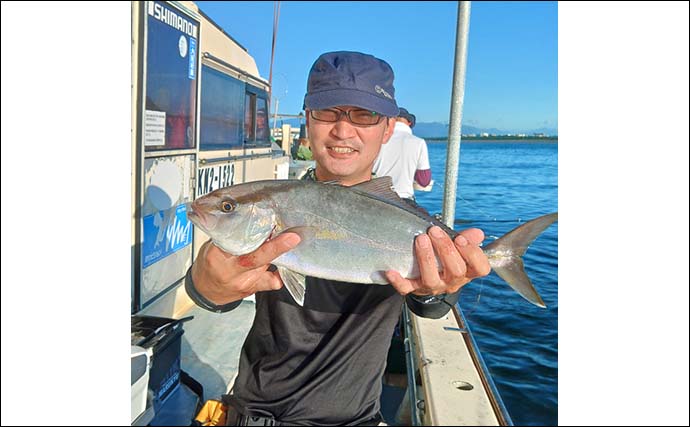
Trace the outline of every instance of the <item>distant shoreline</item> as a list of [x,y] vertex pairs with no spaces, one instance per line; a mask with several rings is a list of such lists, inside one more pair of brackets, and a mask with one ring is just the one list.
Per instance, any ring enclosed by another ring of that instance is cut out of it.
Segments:
[[[490,142],[499,143],[504,142],[527,143],[558,143],[558,137],[516,137],[504,136],[482,137],[469,137],[465,136],[461,138],[461,142]],[[448,138],[446,137],[425,137],[419,136],[430,143],[435,143],[446,142]]]

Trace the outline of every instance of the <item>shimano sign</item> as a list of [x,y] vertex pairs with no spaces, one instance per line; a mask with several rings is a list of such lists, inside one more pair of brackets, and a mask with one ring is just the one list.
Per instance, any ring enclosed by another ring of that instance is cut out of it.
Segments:
[[198,32],[198,26],[183,17],[172,10],[157,2],[149,2],[148,7],[148,14],[154,18],[196,39]]

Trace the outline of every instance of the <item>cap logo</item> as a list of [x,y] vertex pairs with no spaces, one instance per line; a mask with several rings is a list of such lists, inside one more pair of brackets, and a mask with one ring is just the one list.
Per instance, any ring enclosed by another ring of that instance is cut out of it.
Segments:
[[375,91],[379,94],[381,94],[388,98],[392,100],[393,98],[391,95],[378,85],[375,86]]

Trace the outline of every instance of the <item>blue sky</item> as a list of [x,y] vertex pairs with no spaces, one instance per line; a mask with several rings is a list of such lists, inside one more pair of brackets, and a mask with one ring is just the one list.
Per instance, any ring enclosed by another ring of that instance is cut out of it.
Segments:
[[[279,97],[279,112],[296,114],[300,111],[306,87],[307,73],[315,59],[324,51],[353,50],[372,54],[390,62],[396,75],[395,84],[397,102],[415,114],[419,122],[447,122],[449,118],[458,2],[281,2],[273,76],[274,95]],[[464,125],[513,131],[558,127],[557,97],[558,91],[558,23],[556,2],[472,2],[463,119]],[[262,77],[269,77],[274,2],[217,2],[199,1],[200,8],[253,55]]]

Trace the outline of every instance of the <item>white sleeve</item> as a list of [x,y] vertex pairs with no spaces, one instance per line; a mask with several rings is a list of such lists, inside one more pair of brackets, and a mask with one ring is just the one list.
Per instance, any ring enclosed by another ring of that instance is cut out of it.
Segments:
[[418,161],[417,170],[429,170],[430,166],[428,154],[428,149],[425,140],[420,138],[421,142],[421,146],[420,153]]

